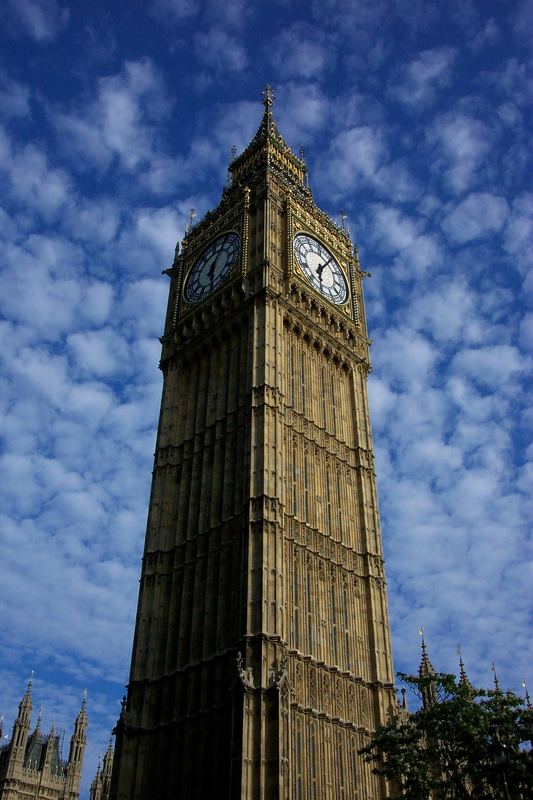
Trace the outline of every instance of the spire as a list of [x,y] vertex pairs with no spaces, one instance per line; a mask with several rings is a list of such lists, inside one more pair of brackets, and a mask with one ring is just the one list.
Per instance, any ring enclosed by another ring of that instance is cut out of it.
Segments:
[[88,722],[86,709],[87,703],[87,689],[84,689],[83,693],[82,702],[80,710],[76,719],[75,726],[76,732],[79,730],[85,730],[87,726]]
[[32,708],[32,688],[33,672],[32,670],[25,693],[19,705],[18,721],[28,726],[30,721],[30,716]]
[[527,684],[525,678],[523,678],[521,684],[522,687],[525,691],[525,699],[528,710],[531,710],[532,706],[529,693],[528,692]]
[[459,657],[459,662],[460,672],[459,683],[460,685],[469,689],[473,688],[471,683],[467,675],[464,665],[460,644],[458,644],[457,649],[457,653]]
[[435,683],[431,679],[436,675],[435,670],[428,656],[424,633],[424,629],[420,626],[419,633],[421,637],[421,648],[422,654],[419,669],[419,677],[425,680],[421,689],[422,698],[424,707],[430,706],[437,702],[437,697]]
[[102,772],[107,775],[111,775],[113,760],[114,751],[113,748],[113,740],[110,736],[109,744],[103,760],[103,767]]
[[499,681],[496,670],[495,664],[496,663],[492,662],[491,667],[493,674],[495,689],[496,693],[501,693],[501,690]]
[[430,676],[435,675],[435,670],[431,662],[427,653],[427,648],[424,634],[424,630],[421,626],[419,630],[419,634],[421,637],[421,660],[419,668],[419,675],[422,677],[426,677]]
[[246,183],[263,170],[273,170],[286,181],[301,190],[306,189],[306,165],[302,158],[297,157],[286,143],[279,132],[273,115],[274,93],[271,86],[267,84],[265,89],[262,93],[263,97],[264,113],[258,129],[253,139],[240,156],[233,158],[229,166],[232,186],[237,180]]

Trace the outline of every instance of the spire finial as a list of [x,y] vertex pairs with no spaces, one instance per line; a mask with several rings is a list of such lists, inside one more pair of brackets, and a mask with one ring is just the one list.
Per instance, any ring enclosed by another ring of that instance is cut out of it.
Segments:
[[419,634],[421,638],[421,643],[422,653],[424,657],[426,654],[426,645],[425,640],[424,629],[421,625],[419,629]]
[[527,684],[525,678],[523,678],[521,682],[521,686],[525,691],[525,697],[527,708],[531,710],[532,706],[529,693],[528,692]]
[[457,646],[457,653],[459,657],[459,661],[460,673],[459,683],[464,686],[471,688],[471,684],[466,672],[464,665],[460,643]]
[[495,688],[496,692],[501,692],[500,685],[496,670],[495,664],[494,660],[491,664],[491,669],[493,673],[494,679]]
[[275,97],[273,90],[270,84],[271,83],[267,83],[265,89],[262,93],[263,97],[263,103],[265,107],[267,114],[270,114],[272,107],[274,103]]
[[82,705],[86,706],[87,702],[87,689],[86,687],[83,691],[82,696]]

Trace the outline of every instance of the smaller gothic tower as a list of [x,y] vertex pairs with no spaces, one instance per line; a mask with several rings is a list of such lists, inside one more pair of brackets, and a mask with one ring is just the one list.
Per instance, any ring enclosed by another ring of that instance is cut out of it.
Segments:
[[18,715],[14,723],[12,737],[10,745],[10,756],[6,768],[6,778],[10,778],[23,767],[30,729],[30,722],[32,706],[32,679],[30,678],[26,691],[19,705]]
[[17,717],[14,723],[11,740],[0,748],[0,800],[49,800],[78,800],[83,757],[86,744],[87,718],[85,697],[75,723],[68,761],[62,759],[62,732],[55,729],[53,722],[48,734],[44,734],[41,729],[41,713],[39,715],[34,729],[30,734],[32,702],[32,683],[31,679],[20,703]]
[[73,734],[71,739],[66,779],[67,797],[69,791],[72,796],[77,796],[80,784],[83,759],[86,746],[86,734],[88,722],[86,710],[86,691],[84,695],[81,708],[76,720]]
[[427,679],[427,681],[421,690],[424,709],[425,708],[437,702],[437,697],[435,684],[433,679],[435,675],[435,670],[429,658],[423,630],[421,627],[420,634],[422,638],[421,645],[422,652],[421,661],[419,668],[419,676],[423,679]]
[[99,764],[95,777],[92,782],[90,792],[90,800],[109,800],[110,787],[114,753],[113,748],[112,739],[110,739],[108,747],[103,759],[103,763]]

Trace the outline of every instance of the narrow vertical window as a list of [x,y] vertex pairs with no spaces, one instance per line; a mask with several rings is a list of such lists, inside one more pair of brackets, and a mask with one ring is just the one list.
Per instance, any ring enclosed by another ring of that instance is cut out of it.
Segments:
[[313,644],[312,627],[312,620],[311,599],[313,596],[312,591],[310,569],[309,564],[307,568],[306,585],[306,590],[307,596],[306,600],[307,604],[307,628],[308,650],[309,653],[312,653]]
[[316,726],[314,722],[310,722],[310,746],[309,750],[310,756],[311,790],[311,800],[317,800],[317,775],[316,730]]
[[298,561],[294,558],[293,577],[293,595],[294,617],[294,644],[296,649],[300,648],[299,617],[299,578]]
[[334,377],[335,376],[331,375],[331,403],[332,411],[333,430],[332,432],[334,436],[337,432],[336,425],[336,419],[335,398]]
[[303,800],[302,781],[302,774],[303,770],[302,761],[302,744],[301,719],[298,717],[296,725],[296,763],[295,767],[296,777],[296,800]]
[[337,731],[337,756],[339,767],[339,798],[345,798],[345,782],[344,759],[344,750],[341,731]]
[[307,451],[304,451],[304,520],[302,521],[309,523],[309,519],[308,496],[309,492],[308,477],[309,479],[308,470],[308,455]]
[[301,386],[302,408],[302,412],[305,416],[306,410],[306,398],[305,375],[305,358],[303,350],[301,353]]
[[294,410],[295,406],[295,359],[294,346],[292,343],[290,346],[290,373],[291,395],[291,406]]
[[341,488],[340,490],[341,475],[339,470],[337,470],[335,475],[336,479],[336,488],[338,516],[338,537],[339,541],[343,541],[343,508],[341,500]]
[[343,620],[344,624],[345,636],[345,647],[346,667],[349,671],[351,668],[351,663],[350,640],[349,631],[348,616],[349,618],[348,609],[348,599],[347,588],[344,584],[343,591]]
[[322,403],[323,425],[325,430],[327,427],[326,402],[325,374],[324,368],[322,365],[321,370],[321,383]]
[[325,473],[326,481],[326,497],[327,519],[327,532],[331,537],[332,533],[331,503],[330,480],[328,468],[328,464],[326,462],[326,469]]
[[298,511],[297,498],[297,449],[296,445],[293,445],[292,452],[292,514],[296,517]]
[[331,632],[331,645],[334,665],[338,666],[338,655],[337,632],[337,617],[336,594],[336,581],[332,580],[330,588],[331,594],[331,615],[332,619]]

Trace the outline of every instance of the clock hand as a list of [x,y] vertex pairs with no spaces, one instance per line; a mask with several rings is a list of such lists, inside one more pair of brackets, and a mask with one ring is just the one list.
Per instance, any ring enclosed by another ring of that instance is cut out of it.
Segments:
[[210,282],[212,282],[214,278],[214,273],[216,264],[218,259],[219,253],[217,253],[214,260],[213,260],[207,273],[208,279],[209,277]]
[[322,280],[322,274],[325,267],[333,260],[333,256],[329,256],[331,257],[325,262],[317,267],[316,270],[317,275],[320,281]]

